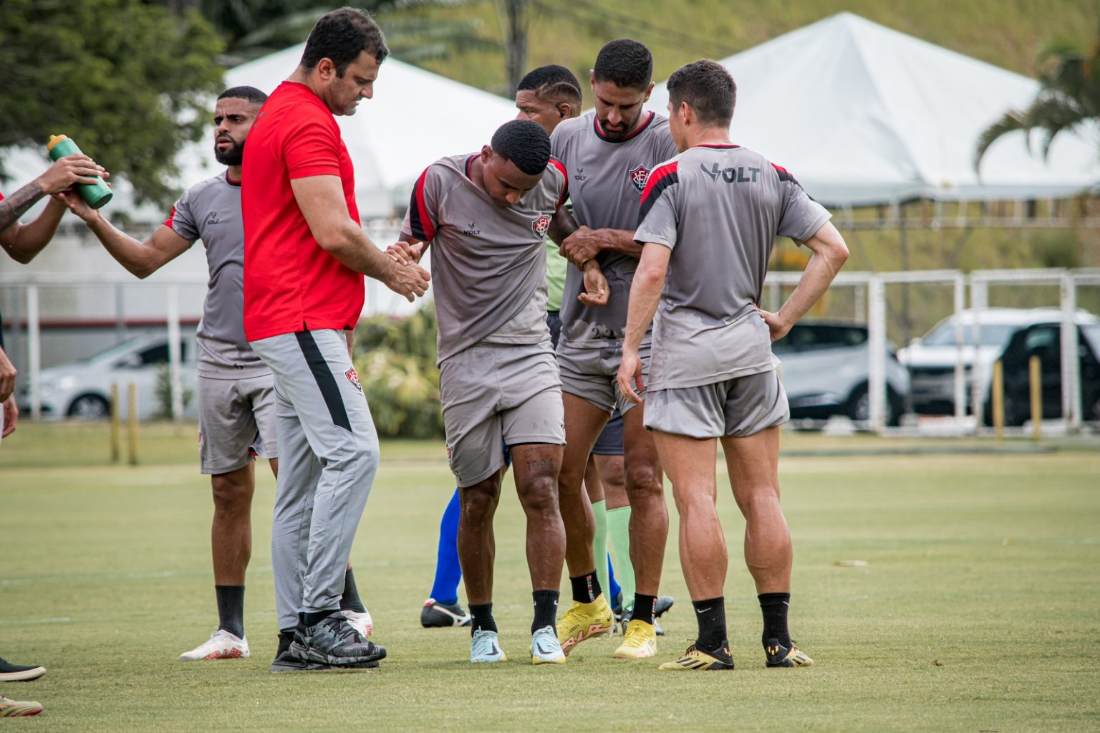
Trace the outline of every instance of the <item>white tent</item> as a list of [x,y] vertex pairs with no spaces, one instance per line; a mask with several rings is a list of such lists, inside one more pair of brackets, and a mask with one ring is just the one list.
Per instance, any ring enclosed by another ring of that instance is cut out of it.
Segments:
[[[1090,139],[1065,131],[1056,138],[1047,162],[1042,159],[1040,133],[1033,133],[1031,154],[1022,132],[1002,137],[987,152],[977,176],[972,164],[978,134],[1010,109],[1027,107],[1040,87],[1036,81],[883,27],[850,13],[840,13],[720,61],[738,84],[738,99],[731,130],[733,140],[790,169],[812,196],[831,206],[896,202],[918,196],[944,200],[1009,200],[1062,197],[1095,185],[1100,179],[1096,127],[1084,131]],[[664,84],[656,86],[648,107],[666,114],[668,96]]]
[[[496,128],[516,115],[514,105],[508,100],[390,58],[383,63],[375,85],[373,99],[360,104],[356,115],[338,118],[344,140],[355,165],[356,195],[363,218],[392,216],[394,208],[405,208],[413,185],[424,168],[441,157],[476,151],[489,141]],[[231,69],[226,75],[226,86],[250,85],[270,93],[296,68],[305,45],[301,44]],[[202,147],[207,167],[216,171],[211,142],[204,141]]]
[[[516,111],[511,101],[390,58],[381,67],[373,99],[360,104],[356,115],[337,118],[355,167],[357,200],[362,218],[388,217],[407,205],[409,193],[422,170],[440,157],[476,151],[489,140],[498,126],[515,117]],[[225,74],[225,87],[249,85],[270,94],[297,66],[305,44],[301,44],[231,69]],[[186,148],[176,157],[181,167],[180,188],[185,188],[223,169],[214,159],[212,133],[199,143]],[[32,151],[15,150],[5,153],[5,166],[12,180],[3,187],[10,192],[27,183],[45,167],[44,157]],[[163,221],[165,212],[153,207],[133,207],[132,189],[123,181],[116,181],[116,197],[108,206],[108,212],[122,211],[143,222]]]

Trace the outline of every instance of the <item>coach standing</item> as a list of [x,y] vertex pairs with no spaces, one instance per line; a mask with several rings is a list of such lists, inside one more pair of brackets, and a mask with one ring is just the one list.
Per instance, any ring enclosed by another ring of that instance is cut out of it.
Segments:
[[354,198],[354,168],[333,115],[353,115],[361,99],[370,99],[379,68],[388,53],[381,30],[367,13],[345,7],[322,17],[310,33],[299,68],[268,98],[253,127],[243,170],[242,203],[245,234],[245,332],[251,346],[275,374],[278,447],[281,459],[272,536],[272,557],[281,646],[272,670],[374,665],[386,652],[365,639],[338,614],[347,560],[378,466],[378,437],[347,347],[346,333],[355,327],[364,302],[364,273],[411,300],[427,291],[429,274],[414,264],[396,262],[377,249],[362,230]]

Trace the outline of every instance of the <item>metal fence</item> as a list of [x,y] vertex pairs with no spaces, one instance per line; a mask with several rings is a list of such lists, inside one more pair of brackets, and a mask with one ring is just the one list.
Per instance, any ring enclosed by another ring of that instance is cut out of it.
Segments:
[[[1080,343],[1078,325],[1100,311],[1100,269],[974,271],[842,272],[824,297],[803,321],[849,324],[865,330],[865,346],[861,352],[868,411],[855,413],[857,427],[885,433],[901,430],[917,434],[981,434],[990,396],[990,360],[981,357],[982,328],[995,308],[1052,309],[1043,313],[1060,324],[1061,416],[1053,424],[1072,433],[1097,420],[1100,405],[1082,405],[1082,395],[1098,394],[1094,384],[1083,384],[1079,367],[1088,345]],[[191,358],[182,354],[180,343],[200,317],[205,284],[205,277],[156,275],[142,282],[120,273],[107,275],[0,275],[0,307],[3,311],[8,352],[20,369],[32,418],[42,417],[42,369],[104,350],[135,333],[158,333],[167,336],[171,415],[178,419],[184,414],[185,369],[192,369]],[[902,391],[889,376],[897,372],[896,353],[946,320],[948,360],[931,370],[909,366],[909,385]],[[381,313],[404,315],[417,308],[369,278],[363,315]],[[766,278],[762,307],[777,310],[797,285],[802,272],[773,271]],[[941,385],[940,415],[932,418],[917,400],[926,377]],[[397,232],[391,227],[378,228],[370,234],[376,242],[394,241]]]

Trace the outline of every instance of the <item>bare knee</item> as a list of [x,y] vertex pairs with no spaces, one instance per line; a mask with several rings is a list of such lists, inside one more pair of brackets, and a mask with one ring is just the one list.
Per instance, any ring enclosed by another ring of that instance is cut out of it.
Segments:
[[549,475],[538,475],[530,477],[520,491],[522,503],[526,511],[541,514],[553,514],[558,512],[558,483],[556,477]]
[[254,486],[249,475],[240,475],[244,472],[239,471],[226,474],[219,474],[212,476],[212,493],[216,512],[227,513],[246,513],[250,512]]
[[778,493],[774,487],[764,486],[752,490],[741,492],[736,497],[737,503],[743,515],[750,520],[755,518],[769,516],[777,514],[782,515]]
[[625,467],[624,475],[626,489],[629,495],[635,498],[657,496],[661,496],[663,492],[660,473],[656,465],[648,462],[636,462]]
[[462,521],[476,525],[480,525],[490,520],[494,516],[498,500],[498,489],[490,482],[483,482],[470,487],[461,488],[461,499]]

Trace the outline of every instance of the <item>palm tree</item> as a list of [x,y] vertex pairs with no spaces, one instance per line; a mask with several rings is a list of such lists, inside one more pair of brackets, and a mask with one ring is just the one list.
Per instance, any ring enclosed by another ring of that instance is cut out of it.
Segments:
[[1026,131],[1029,147],[1031,130],[1038,129],[1044,131],[1043,157],[1047,157],[1054,138],[1063,130],[1072,129],[1086,122],[1100,120],[1100,30],[1088,53],[1066,42],[1051,44],[1039,54],[1041,89],[1032,103],[1025,110],[1010,110],[981,134],[976,145],[974,164],[976,172],[984,155],[993,142],[1009,132]]

